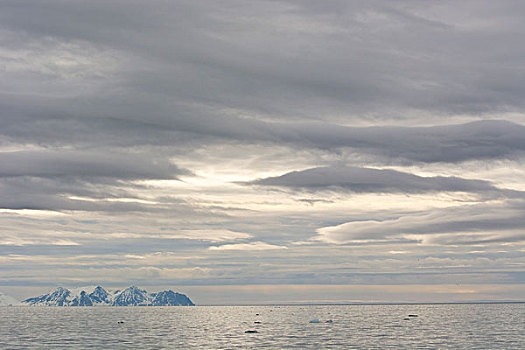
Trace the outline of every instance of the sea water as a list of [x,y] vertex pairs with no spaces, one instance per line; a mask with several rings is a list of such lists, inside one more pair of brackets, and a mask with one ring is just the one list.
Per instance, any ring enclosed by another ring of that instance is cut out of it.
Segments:
[[[357,305],[219,306],[167,307],[0,307],[0,349],[8,349],[276,349],[287,348],[310,349],[525,349],[525,304],[479,304]],[[245,333],[254,330],[258,333]]]

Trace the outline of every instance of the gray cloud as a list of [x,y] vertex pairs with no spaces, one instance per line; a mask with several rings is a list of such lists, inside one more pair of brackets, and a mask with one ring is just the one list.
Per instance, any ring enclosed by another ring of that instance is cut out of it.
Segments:
[[[142,203],[136,193],[141,186],[129,182],[134,180],[177,179],[182,175],[192,175],[188,170],[182,169],[171,163],[168,159],[141,154],[76,151],[33,150],[28,151],[0,152],[0,189],[2,194],[0,201],[0,208],[19,209],[77,210],[120,211],[149,211],[153,206]],[[179,200],[173,199],[168,204],[181,204]],[[129,202],[119,202],[118,198],[123,198]],[[159,204],[157,209],[162,208]]]
[[525,126],[504,121],[497,121],[481,121],[464,124],[427,127],[367,127],[363,128],[345,127],[334,125],[301,125],[288,128],[284,126],[283,135],[295,135],[295,140],[302,143],[327,148],[337,148],[348,147],[360,152],[392,161],[441,162],[457,162],[474,159],[505,158],[524,154],[525,148]]
[[121,154],[101,152],[61,151],[18,151],[16,152],[0,152],[0,162],[2,166],[0,170],[0,177],[12,177],[23,176],[48,178],[59,177],[75,177],[87,179],[92,178],[113,178],[126,180],[135,179],[176,179],[181,175],[191,175],[189,171],[179,168],[164,158],[156,159],[138,154]]
[[[81,147],[96,145],[99,153],[101,147],[153,146],[157,147],[176,146],[181,150],[226,142],[237,142],[253,144],[270,144],[285,145],[293,149],[297,147],[323,150],[329,152],[345,149],[360,153],[370,159],[399,163],[425,162],[429,163],[442,162],[454,163],[479,159],[521,158],[525,151],[525,126],[507,121],[493,120],[451,125],[426,127],[395,127],[383,126],[361,127],[349,127],[326,123],[286,123],[268,122],[232,117],[220,116],[216,118],[189,117],[183,120],[175,118],[152,121],[132,121],[121,119],[84,119],[54,118],[41,120],[38,129],[31,125],[33,121],[29,119],[18,120],[6,118],[4,136],[13,142],[27,142],[32,139],[51,146],[70,145]],[[163,152],[178,153],[172,148]],[[86,132],[101,129],[93,135]],[[192,112],[198,114],[198,109]]]
[[[375,156],[426,162],[454,162],[472,159],[507,157],[523,149],[523,126],[493,122],[408,129],[381,126],[361,129],[340,126],[358,123],[376,124],[447,123],[443,118],[451,114],[465,114],[471,119],[493,117],[495,112],[520,111],[523,106],[521,51],[522,20],[520,11],[507,12],[509,5],[486,2],[463,5],[480,18],[479,23],[441,4],[434,4],[429,8],[410,1],[404,4],[378,1],[365,5],[360,2],[332,1],[319,5],[312,2],[256,1],[249,8],[236,0],[225,6],[209,2],[158,2],[147,8],[139,2],[94,2],[79,4],[59,1],[36,5],[25,1],[8,1],[3,4],[2,19],[6,69],[4,76],[6,94],[0,96],[3,113],[3,138],[15,143],[40,143],[53,146],[67,145],[109,147],[176,145],[180,150],[225,141],[288,144],[292,147],[349,148]],[[498,58],[478,48],[490,44]],[[500,20],[505,26],[494,26]],[[52,60],[58,56],[66,61]]]
[[[495,113],[519,111],[523,108],[522,65],[522,16],[520,11],[510,11],[507,3],[476,2],[463,5],[475,17],[467,17],[444,4],[422,5],[414,3],[331,1],[319,5],[314,2],[256,1],[249,6],[234,0],[226,6],[212,2],[155,2],[146,9],[141,2],[92,2],[84,4],[56,1],[39,4],[23,1],[6,1],[2,6],[3,89],[0,99],[2,114],[1,144],[38,144],[50,147],[90,148],[103,154],[124,147],[140,148],[145,153],[156,154],[163,146],[162,156],[167,157],[200,147],[230,142],[287,145],[292,149],[315,148],[331,152],[346,149],[386,162],[458,162],[475,159],[494,159],[513,157],[525,150],[525,126],[501,121],[492,121],[414,128],[385,126],[391,124],[450,124],[444,117],[461,113],[470,119],[494,118]],[[478,48],[491,45],[499,57]],[[361,128],[348,126],[364,122],[376,126]]]
[[[359,113],[389,113],[400,117],[399,109],[431,110],[438,113],[480,113],[520,109],[523,105],[522,69],[521,65],[523,44],[519,39],[523,33],[521,5],[488,1],[463,4],[464,12],[440,3],[430,5],[411,2],[374,1],[367,4],[356,1],[329,1],[319,5],[312,2],[256,1],[249,6],[239,1],[232,1],[225,5],[207,1],[197,3],[188,1],[154,2],[146,9],[141,2],[95,2],[80,4],[57,1],[37,5],[23,1],[4,2],[2,22],[5,29],[33,39],[50,37],[67,42],[77,41],[103,48],[112,48],[128,56],[146,60],[147,65],[129,80],[135,90],[182,96],[188,99],[232,105],[270,114],[300,115],[310,118],[319,118],[319,114],[334,114],[351,108]],[[497,57],[482,48],[490,44]],[[135,68],[140,68],[140,62],[133,62]],[[150,78],[139,81],[139,76]],[[307,107],[302,102],[310,99]]]
[[522,214],[523,202],[519,201],[517,205],[508,204],[504,206],[500,206],[481,204],[423,211],[401,214],[394,214],[390,217],[373,218],[345,223],[338,225],[318,229],[319,239],[323,241],[342,244],[357,241],[384,241],[402,239],[411,240],[416,239],[428,244],[488,244],[496,242],[510,242],[523,241],[525,237],[522,231],[525,221]]
[[291,172],[277,177],[261,179],[251,182],[251,184],[312,190],[343,189],[358,193],[397,193],[452,192],[495,192],[500,191],[486,181],[464,179],[456,177],[423,177],[389,169],[380,169],[349,167],[323,167]]

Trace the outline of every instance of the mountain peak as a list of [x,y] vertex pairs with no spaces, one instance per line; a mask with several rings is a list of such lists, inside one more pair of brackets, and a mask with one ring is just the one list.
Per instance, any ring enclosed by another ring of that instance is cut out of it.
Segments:
[[163,291],[158,293],[152,293],[153,298],[152,303],[155,306],[171,306],[176,305],[193,306],[193,303],[186,295],[174,292],[172,290]]
[[141,305],[147,305],[149,301],[148,294],[145,290],[142,290],[135,286],[131,286],[122,291],[119,295],[115,297],[113,304],[116,306]]

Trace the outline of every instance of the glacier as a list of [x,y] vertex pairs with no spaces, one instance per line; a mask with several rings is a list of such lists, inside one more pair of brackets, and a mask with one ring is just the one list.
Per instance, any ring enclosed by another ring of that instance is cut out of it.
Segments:
[[72,289],[59,287],[47,294],[23,300],[22,303],[26,305],[41,306],[194,306],[195,304],[186,295],[168,290],[155,293],[150,293],[135,286],[131,286],[123,290],[109,291],[100,286],[91,286]]

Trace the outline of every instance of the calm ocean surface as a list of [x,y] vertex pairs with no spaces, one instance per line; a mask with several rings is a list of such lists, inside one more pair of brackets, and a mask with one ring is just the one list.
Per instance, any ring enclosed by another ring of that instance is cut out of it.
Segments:
[[[310,306],[207,306],[185,307],[105,307],[84,308],[36,307],[0,307],[0,349],[7,349],[238,349],[278,349],[282,348],[319,349],[525,349],[525,304],[457,304],[453,305],[386,305]],[[246,334],[245,330],[257,330],[258,333]],[[405,320],[410,313],[419,316]],[[314,319],[319,319],[319,323],[308,323]]]

